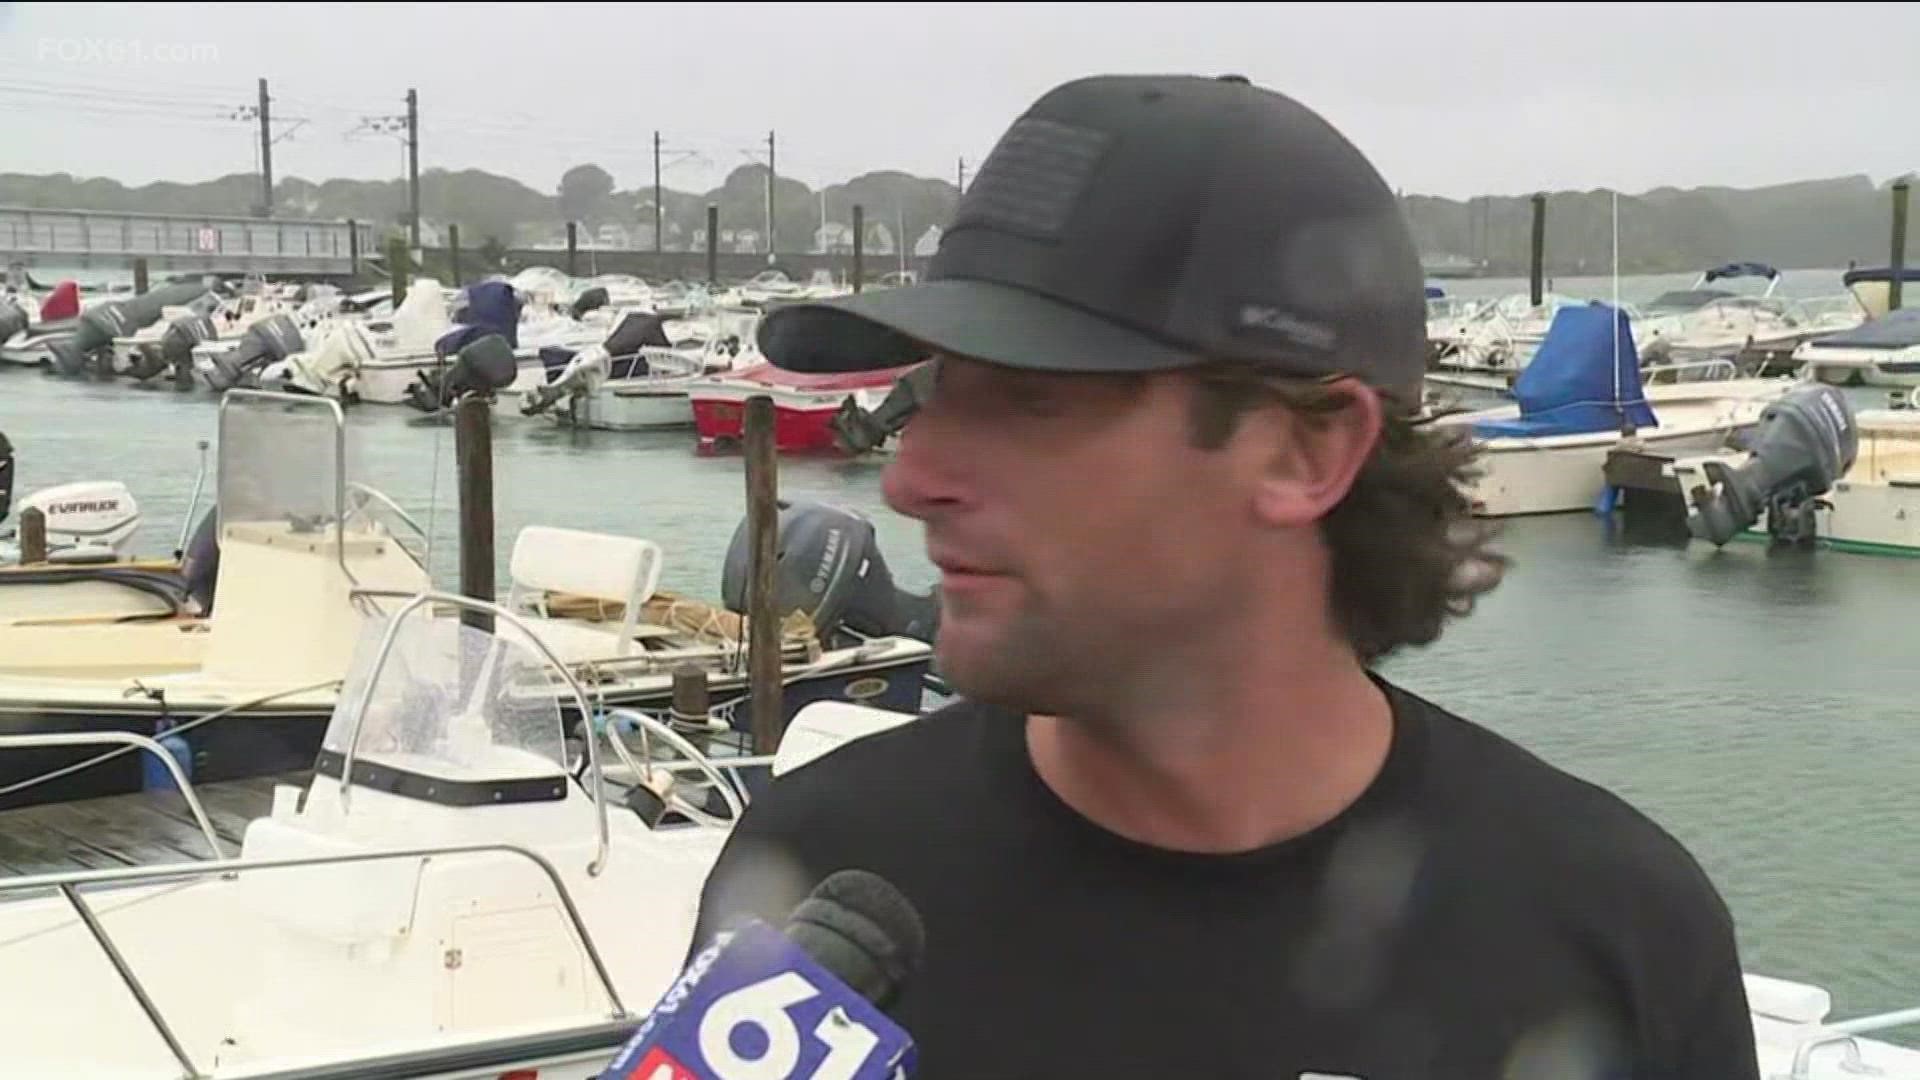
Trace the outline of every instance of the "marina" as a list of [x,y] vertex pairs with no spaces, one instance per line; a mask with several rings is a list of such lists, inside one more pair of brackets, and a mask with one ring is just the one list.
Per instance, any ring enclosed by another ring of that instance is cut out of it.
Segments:
[[[0,174],[0,964],[7,1074],[178,1080],[934,1080],[1118,1072],[1117,1061],[1336,1080],[1480,1074],[1539,1080],[1746,1067],[1749,1030],[1761,1080],[1920,1079],[1916,611],[1920,611],[1920,316],[1908,153],[1856,123],[1862,101],[1903,99],[1894,10],[1842,78],[1775,103],[1789,146],[1726,107],[1750,70],[1783,70],[1800,52],[1706,10],[1662,9],[1660,36],[1550,15],[1594,57],[1575,81],[1535,28],[1460,42],[1444,91],[1395,79],[1463,16],[1406,8],[1392,38],[1337,9],[1173,8],[922,10],[838,73],[782,55],[838,11],[761,8],[719,36],[675,10],[466,17],[435,5],[359,11],[356,80],[338,83],[345,32],[317,20],[262,73],[283,16],[241,4],[194,43],[160,43],[136,4],[103,67],[89,15],[22,9],[39,51],[0,74],[23,163]],[[637,83],[634,44],[706,37],[729,66],[654,48]],[[564,55],[566,95],[501,60]],[[1004,1069],[966,1059],[1005,1038]]]

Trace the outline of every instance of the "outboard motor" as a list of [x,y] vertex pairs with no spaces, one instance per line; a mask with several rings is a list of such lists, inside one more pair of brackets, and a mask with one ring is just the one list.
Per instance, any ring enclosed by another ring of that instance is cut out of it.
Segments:
[[596,286],[582,291],[575,299],[569,310],[570,315],[577,320],[588,313],[608,305],[610,301],[609,291],[604,287]]
[[902,430],[921,405],[930,398],[934,388],[935,368],[929,363],[914,368],[899,379],[879,406],[870,412],[862,408],[852,395],[844,400],[830,423],[842,449],[851,454],[862,454],[878,448],[892,435]]
[[605,347],[591,346],[577,351],[561,346],[548,346],[539,351],[548,382],[525,395],[520,409],[523,415],[531,416],[540,414],[558,402],[576,393],[591,394],[609,375],[609,358]]
[[[809,614],[823,643],[843,628],[863,636],[903,635],[931,642],[938,630],[938,594],[917,594],[898,589],[877,546],[873,523],[856,512],[817,503],[780,501],[777,531],[776,605],[782,618],[797,609]],[[727,608],[739,613],[747,610],[751,560],[751,538],[744,519],[732,538],[723,568],[722,595]]]
[[0,521],[5,521],[10,509],[14,469],[14,459],[13,448],[3,432],[0,432]]
[[0,345],[4,343],[16,335],[26,330],[31,324],[32,320],[26,311],[10,299],[0,297]]
[[409,404],[423,411],[434,412],[449,407],[466,394],[489,395],[512,384],[518,375],[518,362],[513,348],[502,335],[490,334],[463,346],[443,374],[425,373],[408,388]]
[[1833,386],[1809,385],[1792,390],[1764,410],[1748,442],[1750,461],[1734,470],[1714,460],[1702,466],[1708,484],[1696,486],[1690,494],[1689,530],[1693,535],[1721,547],[1766,513],[1769,534],[1777,541],[1802,542],[1814,539],[1818,500],[1854,463],[1858,448],[1857,420],[1844,395]]
[[111,561],[121,556],[140,525],[140,511],[129,489],[121,482],[78,482],[36,491],[22,499],[22,509],[37,508],[43,513],[50,561],[61,562]]
[[89,363],[96,354],[108,348],[114,339],[131,333],[133,329],[127,310],[132,301],[114,301],[95,305],[81,313],[72,335],[51,343],[50,350],[55,370],[63,376],[76,377],[86,374]]
[[192,350],[195,345],[218,336],[218,331],[210,315],[200,312],[173,319],[157,344],[144,346],[139,359],[127,372],[130,377],[139,380],[147,380],[171,371],[177,383],[184,371],[190,380],[193,362]]
[[280,314],[253,323],[234,348],[214,358],[208,381],[217,392],[243,385],[257,378],[259,370],[284,360],[304,348],[304,342],[296,322],[289,315]]

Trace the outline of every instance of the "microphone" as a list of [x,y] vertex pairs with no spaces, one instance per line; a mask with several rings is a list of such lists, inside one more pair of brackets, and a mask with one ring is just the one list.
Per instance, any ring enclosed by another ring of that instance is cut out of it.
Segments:
[[720,935],[696,956],[641,1024],[599,1080],[904,1080],[916,1062],[912,1037],[883,1011],[896,1001],[904,984],[917,971],[924,952],[924,928],[914,906],[881,876],[862,870],[841,870],[827,877],[793,910],[782,933],[756,919]]

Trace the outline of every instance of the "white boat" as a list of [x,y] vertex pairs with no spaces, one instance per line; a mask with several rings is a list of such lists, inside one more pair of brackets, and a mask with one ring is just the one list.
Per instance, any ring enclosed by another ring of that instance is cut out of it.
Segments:
[[[1781,278],[1780,271],[1765,264],[1746,262],[1715,267],[1703,272],[1691,288],[1666,293],[1634,312],[1635,341],[1645,364],[1652,365],[1729,358],[1744,371],[1759,370],[1789,356],[1800,343],[1818,335],[1843,330],[1859,323],[1864,313],[1854,303],[1802,302],[1775,295]],[[1765,280],[1765,290],[1742,295],[1721,284],[1747,278]]]
[[1480,475],[1468,491],[1478,515],[1496,517],[1590,510],[1607,489],[1603,469],[1608,453],[1623,445],[1638,445],[1668,455],[1721,449],[1733,434],[1752,428],[1766,404],[1792,385],[1790,380],[1718,380],[1643,387],[1626,312],[1598,303],[1561,309],[1538,355],[1514,383],[1515,404],[1446,416],[1436,423],[1469,427],[1482,448]]
[[[211,579],[190,567],[184,589],[198,601],[134,621],[88,607],[82,594],[53,613],[34,611],[0,624],[0,732],[126,730],[148,733],[173,724],[212,777],[246,776],[303,767],[311,758],[322,723],[338,695],[356,634],[408,596],[431,588],[421,530],[383,494],[347,480],[345,420],[336,401],[315,397],[232,390],[220,405],[217,513],[208,519],[219,541]],[[592,675],[596,700],[609,705],[662,707],[670,699],[675,666],[697,665],[719,698],[745,692],[741,618],[727,608],[660,591],[663,551],[646,540],[540,527],[522,529],[510,552],[513,595],[541,612],[530,624],[560,662]],[[823,696],[918,701],[931,650],[924,640],[884,630],[869,638],[853,635],[832,611],[783,623],[781,645],[786,706]],[[98,793],[65,786],[45,792],[11,793],[20,778],[0,760],[0,805]],[[101,770],[89,778],[126,787],[135,777]],[[101,573],[97,587],[134,588]],[[843,538],[861,523],[849,518],[839,524]]]
[[[1833,385],[1864,385],[1878,387],[1920,387],[1920,308],[1902,308],[1874,319],[1854,329],[1809,340],[1797,348],[1792,359],[1806,376]],[[1916,292],[1920,292],[1920,282],[1915,283]]]
[[693,427],[695,419],[689,395],[703,377],[732,371],[742,354],[755,355],[750,342],[760,313],[745,309],[718,309],[692,320],[668,320],[652,312],[628,312],[605,342],[582,350],[556,349],[541,354],[548,370],[546,383],[519,395],[522,415],[544,414],[560,425],[599,430],[633,431]]
[[1559,294],[1548,293],[1537,306],[1527,294],[1513,294],[1494,301],[1468,302],[1437,321],[1432,320],[1430,307],[1429,339],[1435,365],[1448,370],[1509,375],[1524,368],[1547,334],[1557,313],[1564,308],[1583,306],[1585,301]]

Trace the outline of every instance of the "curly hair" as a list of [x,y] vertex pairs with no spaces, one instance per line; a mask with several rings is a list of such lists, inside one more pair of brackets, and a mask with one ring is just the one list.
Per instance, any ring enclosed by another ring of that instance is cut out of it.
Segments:
[[[1490,548],[1496,530],[1474,515],[1467,489],[1477,474],[1478,449],[1468,428],[1432,425],[1413,405],[1376,388],[1384,404],[1381,437],[1342,501],[1321,520],[1321,532],[1331,554],[1330,603],[1336,622],[1362,661],[1372,663],[1407,645],[1427,645],[1438,638],[1447,619],[1469,614],[1477,598],[1497,586],[1509,562]],[[1333,385],[1334,378],[1311,380],[1262,372],[1241,364],[1214,363],[1193,370],[1197,385],[1191,422],[1192,442],[1201,449],[1219,449],[1230,439],[1243,415],[1262,404],[1277,402],[1313,424],[1349,406],[1350,393]]]

